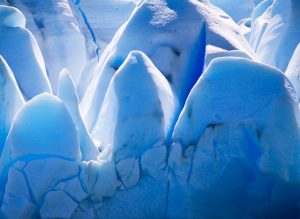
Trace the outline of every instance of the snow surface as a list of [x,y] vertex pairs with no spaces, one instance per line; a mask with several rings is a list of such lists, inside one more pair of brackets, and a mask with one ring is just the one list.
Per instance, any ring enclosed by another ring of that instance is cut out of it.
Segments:
[[0,0],[0,219],[61,218],[167,218],[234,219],[247,218],[298,219],[300,215],[300,147],[299,20],[299,0],[109,0],[53,0],[49,1],[29,0]]

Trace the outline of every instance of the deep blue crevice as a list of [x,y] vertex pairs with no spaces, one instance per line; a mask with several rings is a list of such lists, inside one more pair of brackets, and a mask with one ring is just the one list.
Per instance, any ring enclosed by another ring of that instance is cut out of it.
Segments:
[[[167,132],[167,143],[166,141],[167,149],[167,163],[169,163],[169,156],[173,141],[172,137],[175,125],[176,125],[178,118],[188,96],[191,90],[202,74],[204,70],[205,65],[206,47],[206,22],[204,21],[200,28],[201,28],[199,32],[199,38],[194,48],[193,55],[196,59],[196,65],[192,65],[192,69],[189,69],[189,72],[193,72],[194,73],[191,78],[190,83],[187,87],[186,93],[182,96],[185,97],[181,100],[180,105],[181,105],[174,119],[172,126],[172,128],[168,134]],[[167,199],[166,204],[167,205],[165,211],[165,218],[167,218],[168,214],[168,205],[169,197],[170,183],[169,179],[168,179],[166,199]],[[188,174],[188,178],[187,181],[189,181],[191,174],[192,170],[192,166],[191,168]],[[171,170],[169,166],[167,168],[167,176],[169,176]],[[194,147],[193,154],[193,156],[196,148],[196,145]],[[192,164],[193,166],[193,159],[195,158],[192,158]]]
[[75,0],[74,2],[78,9],[78,10],[80,13],[86,26],[88,29],[93,41],[97,47],[96,51],[95,51],[98,58],[98,62],[100,57],[99,51],[100,53],[100,47],[97,42],[97,39],[95,33],[88,20],[87,16],[86,16],[84,11],[81,9],[80,4],[80,0]]

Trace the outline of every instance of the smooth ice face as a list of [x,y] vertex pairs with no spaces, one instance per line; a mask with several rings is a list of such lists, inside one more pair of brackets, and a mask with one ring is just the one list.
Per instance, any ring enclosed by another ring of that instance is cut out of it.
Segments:
[[300,23],[298,22],[300,18],[300,2],[297,0],[275,0],[270,9],[270,15],[267,27],[263,26],[261,28],[266,28],[261,39],[256,51],[259,59],[263,62],[278,68],[283,71],[285,71],[292,56],[294,51],[300,40]]
[[237,23],[242,19],[250,17],[253,10],[255,6],[255,2],[254,4],[253,0],[209,0],[211,3],[218,7],[222,9],[231,16],[233,20]]
[[96,160],[99,154],[99,152],[90,135],[82,119],[79,108],[79,104],[77,96],[75,87],[72,79],[67,69],[63,69],[60,74],[58,92],[58,97],[62,100],[71,116],[78,130],[79,134],[80,144],[80,148],[82,156],[82,159],[87,161],[92,160]]
[[300,101],[300,44],[298,44],[297,48],[296,48],[285,73],[288,78],[289,78],[295,89],[297,94],[298,100],[299,103]]
[[[199,80],[191,92],[184,108],[175,127],[173,138],[175,142],[180,142],[183,146],[195,145],[207,127],[225,123],[248,120],[252,121],[262,129],[261,139],[262,155],[260,159],[260,166],[263,171],[269,172],[280,175],[283,179],[298,182],[300,179],[296,160],[299,159],[300,131],[300,121],[296,96],[291,84],[280,71],[265,65],[241,58],[218,58],[213,61]],[[288,133],[280,131],[282,130],[290,130]],[[277,133],[275,137],[272,133]]]
[[206,48],[205,66],[206,68],[209,66],[210,62],[219,57],[237,57],[246,58],[251,60],[254,58],[248,55],[250,54],[248,54],[240,50],[227,50],[217,47],[211,45],[207,45]]
[[271,14],[272,6],[274,0],[264,0],[266,1],[262,1],[259,5],[257,5],[252,13],[251,18],[251,33],[249,41],[249,43],[253,50],[256,52],[260,43],[269,23]]
[[47,92],[51,93],[51,87],[46,72],[44,61],[42,55],[34,37],[31,32],[24,28],[25,23],[24,18],[20,11],[13,7],[1,6],[0,9],[0,13],[2,20],[0,20],[0,52],[3,57],[11,68],[22,93],[26,99],[30,99],[43,92]]
[[140,157],[146,148],[159,142],[164,143],[170,135],[175,121],[178,109],[178,103],[167,81],[164,77],[144,53],[137,51],[132,51],[123,64],[114,76],[110,84],[100,113],[97,122],[93,131],[93,135],[104,149],[101,156],[107,156],[111,159],[118,160],[132,156]]
[[39,156],[49,156],[51,155],[66,158],[72,160],[79,160],[81,156],[79,148],[79,142],[78,133],[73,121],[63,103],[57,98],[48,94],[41,94],[25,104],[15,117],[7,142],[12,151],[12,159],[17,159],[23,157],[34,155]]
[[23,97],[16,82],[13,74],[6,62],[0,54],[0,156],[8,133],[13,121],[13,119],[16,113],[21,107],[24,103]]
[[7,6],[1,5],[0,6],[0,29],[4,27],[2,26],[9,27],[16,27],[25,28],[26,21],[25,17],[22,13],[22,12],[15,8]]

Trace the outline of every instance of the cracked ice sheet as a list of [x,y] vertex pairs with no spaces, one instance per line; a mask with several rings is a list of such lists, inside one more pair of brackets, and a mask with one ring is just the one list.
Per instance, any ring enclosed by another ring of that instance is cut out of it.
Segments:
[[[164,218],[167,207],[168,183],[167,177],[166,164],[167,151],[166,146],[162,145],[163,146],[154,146],[148,149],[142,156],[141,160],[139,161],[137,159],[131,158],[123,160],[116,167],[123,165],[122,168],[119,167],[120,178],[126,178],[125,185],[129,185],[125,190],[121,187],[115,195],[114,197],[105,200],[96,210],[96,214],[98,217],[125,218]],[[134,181],[135,186],[129,188],[130,184],[133,185]],[[138,172],[137,168],[141,169]],[[138,161],[140,164],[137,166]]]
[[77,206],[77,205],[65,192],[61,191],[50,191],[46,196],[43,204],[40,209],[40,214],[42,218],[71,218],[71,217]]
[[22,170],[18,170],[17,164],[15,167],[10,168],[8,177],[8,181],[5,189],[5,193],[3,201],[0,212],[0,214],[2,213],[5,218],[22,218],[24,219],[34,217],[38,209],[36,205],[32,201],[31,194],[30,194],[27,181]]
[[256,163],[261,150],[258,128],[254,123],[244,122],[246,123],[230,123],[217,125],[213,127],[207,127],[201,137],[197,145],[193,145],[186,149],[179,144],[173,146],[170,157],[170,184],[168,213],[167,217],[172,218],[197,218],[201,219],[212,218],[241,218],[251,215],[259,215],[270,218],[296,218],[300,191],[299,184],[289,183],[279,178],[275,175],[271,175],[263,172],[258,168]]

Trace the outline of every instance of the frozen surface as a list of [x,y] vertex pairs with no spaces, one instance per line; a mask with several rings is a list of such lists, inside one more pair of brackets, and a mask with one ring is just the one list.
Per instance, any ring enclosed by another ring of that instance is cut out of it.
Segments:
[[236,1],[230,0],[209,0],[211,3],[220,8],[230,15],[235,22],[238,22],[243,19],[246,18],[250,17],[253,10],[255,6],[255,4],[253,0],[234,0]]
[[[295,92],[292,88],[291,84],[284,76],[281,72],[273,68],[241,58],[218,58],[213,61],[193,89],[182,112],[176,125],[173,137],[175,142],[179,142],[185,146],[196,144],[204,131],[208,127],[230,122],[249,120],[254,122],[263,127],[261,139],[262,154],[260,160],[260,167],[265,171],[277,174],[286,180],[294,181],[298,182],[300,179],[298,169],[294,166],[299,155],[300,137],[298,103]],[[291,130],[288,133],[279,131],[283,129]],[[275,138],[268,133],[277,133]],[[289,149],[286,151],[284,145],[288,145]]]
[[83,114],[89,128],[92,128],[102,105],[110,80],[124,61],[130,51],[137,50],[144,52],[153,62],[168,80],[175,94],[179,100],[181,106],[183,105],[190,90],[201,74],[204,66],[205,50],[205,45],[210,44],[228,50],[234,50],[238,49],[250,54],[252,54],[245,40],[239,32],[238,27],[224,12],[207,3],[195,1],[173,1],[158,0],[154,1],[143,1],[135,10],[127,23],[119,29],[110,45],[104,53],[100,60],[99,70],[93,79],[88,89],[82,102]]
[[90,32],[93,41],[97,48],[97,55],[101,54],[106,46],[112,39],[119,27],[127,21],[139,0],[109,0],[111,1],[103,0],[93,1],[85,0],[81,0],[74,2],[83,18],[83,21],[86,25]]
[[26,99],[30,99],[36,95],[43,92],[51,92],[51,88],[47,76],[44,61],[38,45],[35,39],[29,30],[25,28],[25,16],[18,10],[16,8],[0,5],[0,52],[3,57],[11,68],[17,81],[21,91]]
[[249,41],[250,44],[254,51],[257,51],[258,47],[266,29],[269,23],[272,9],[273,0],[264,0],[266,1],[262,1],[259,5],[257,5],[252,13],[251,18],[251,35]]
[[257,51],[258,58],[262,61],[268,64],[276,67],[284,71],[285,71],[294,51],[300,40],[300,25],[299,21],[300,19],[300,2],[297,0],[275,0],[270,10],[270,14],[267,23],[268,23],[267,27],[262,26],[262,28],[266,28],[261,38]]
[[[0,182],[1,188],[0,199],[2,201],[4,185],[10,186],[10,181],[15,182],[14,176],[9,177],[9,170],[19,163],[25,162],[21,165],[26,175],[26,181],[33,197],[31,197],[31,202],[35,201],[40,202],[43,195],[54,180],[59,181],[61,175],[67,174],[64,178],[69,178],[68,174],[72,175],[69,171],[77,172],[72,170],[73,162],[76,167],[76,163],[81,159],[81,155],[79,145],[78,133],[70,115],[62,102],[57,98],[49,94],[44,93],[27,102],[18,112],[13,122],[12,127],[9,132],[8,137],[0,158]],[[10,197],[9,193],[4,193],[3,203],[1,209],[8,205],[5,211],[18,206],[12,206],[14,202],[14,196]],[[59,127],[64,127],[63,131]],[[68,164],[72,164],[69,168]],[[41,183],[39,179],[43,179]],[[59,162],[62,162],[60,166]]]
[[299,43],[291,59],[287,69],[285,73],[288,78],[289,78],[295,89],[297,94],[298,100],[299,103],[300,101],[300,45]]
[[11,70],[5,60],[0,56],[0,111],[0,155],[6,140],[7,135],[12,124],[13,119],[16,113],[21,107],[24,103],[24,100]]
[[79,134],[80,144],[80,148],[83,160],[96,160],[99,153],[97,148],[92,139],[81,117],[81,115],[79,109],[79,104],[77,96],[75,87],[70,75],[67,69],[63,69],[61,73],[60,74],[59,82],[58,97],[62,100],[71,116],[78,130]]
[[[287,216],[291,218],[296,218],[297,212],[297,202],[299,202],[299,163],[300,137],[298,104],[290,83],[279,71],[264,65],[240,58],[218,58],[212,62],[193,89],[180,116],[173,135],[174,142],[172,146],[169,159],[171,183],[170,183],[168,216],[178,218],[184,217],[193,218],[239,218],[253,215],[280,218]],[[268,189],[273,198],[266,204],[268,197]],[[294,191],[293,195],[285,196],[289,191]],[[270,183],[275,185],[271,188],[266,189]],[[282,132],[282,130],[289,130],[289,132]],[[274,137],[271,133],[277,133]]]
[[264,218],[281,219],[300,219],[300,146],[299,23],[299,2],[295,0],[88,0],[0,0],[0,219],[60,218],[73,219],[123,218],[252,219]]
[[58,84],[59,73],[63,68],[67,68],[71,71],[76,85],[77,85],[82,72],[85,66],[87,58],[86,53],[85,39],[78,23],[76,14],[73,11],[71,1],[65,0],[44,1],[36,0],[29,1],[27,0],[17,0],[13,1],[9,1],[10,5],[17,7],[24,13],[28,21],[27,27],[33,32],[38,42],[45,60],[50,82],[54,92],[56,93]]
[[167,81],[146,55],[138,51],[133,51],[128,56],[122,65],[112,79],[105,97],[103,107],[100,113],[94,129],[93,134],[100,144],[103,149],[101,156],[107,156],[107,159],[113,159],[117,161],[132,156],[141,156],[149,146],[153,145],[159,142],[163,143],[167,141],[171,134],[178,110],[178,102],[171,89]]
[[[48,94],[41,94],[25,104],[16,116],[9,135],[7,143],[9,142],[7,146],[11,148],[12,154],[12,159],[17,159],[23,157],[30,156],[31,154],[40,155],[52,155],[64,157],[71,160],[78,160],[81,156],[78,147],[78,133],[74,125],[73,121],[63,103],[57,98]],[[59,127],[65,127],[62,131]],[[28,122],[31,125],[28,127]]]

